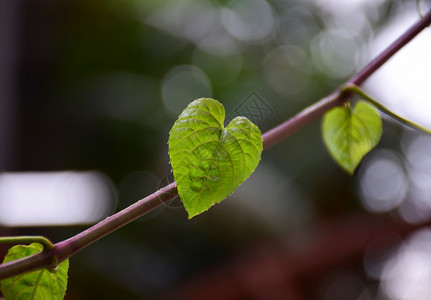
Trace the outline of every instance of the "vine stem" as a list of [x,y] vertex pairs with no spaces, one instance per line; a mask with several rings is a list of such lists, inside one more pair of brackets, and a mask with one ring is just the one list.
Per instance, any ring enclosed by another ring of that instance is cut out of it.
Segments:
[[[0,279],[43,268],[48,268],[55,258],[59,263],[107,235],[178,196],[175,182],[174,182],[161,189],[123,210],[118,212],[84,231],[68,239],[55,244],[51,250],[42,252],[28,257],[6,263],[0,265]],[[341,105],[351,97],[353,93],[352,91],[344,92],[341,88],[327,97],[320,100],[313,105],[305,109],[285,122],[262,135],[264,150],[290,136],[292,134],[323,115],[328,110],[338,105]],[[344,86],[351,84],[359,86],[366,80],[399,50],[425,28],[431,24],[431,10],[420,20],[410,28],[377,57],[349,81]]]
[[[34,255],[6,263],[0,265],[0,279],[39,269],[52,267],[52,261],[55,260],[59,263],[70,257],[79,251],[107,235],[167,202],[171,201],[178,195],[175,181],[152,194],[111,216],[82,232],[68,239],[55,244],[53,248],[48,251],[44,251]],[[16,242],[19,240],[12,240],[8,238],[8,242]],[[26,241],[33,242],[34,238]]]
[[[267,132],[263,135],[264,149],[266,149],[283,140],[306,125],[319,118],[327,111],[335,106],[340,105],[352,96],[352,93],[343,93],[342,88],[330,95],[320,100],[311,106],[305,109],[290,119]],[[431,10],[420,20],[411,27],[358,73],[346,82],[344,86],[352,85],[359,86],[366,80],[404,46],[410,42],[416,35],[431,24]]]

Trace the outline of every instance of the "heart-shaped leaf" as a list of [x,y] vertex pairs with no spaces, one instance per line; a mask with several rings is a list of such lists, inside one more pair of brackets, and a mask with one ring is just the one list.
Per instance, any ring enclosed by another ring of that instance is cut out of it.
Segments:
[[362,159],[370,150],[376,146],[380,139],[382,131],[382,125],[380,115],[377,109],[373,106],[363,101],[359,101],[353,110],[348,104],[347,107],[337,107],[332,109],[325,115],[322,128],[324,141],[330,153],[337,163],[349,173],[352,174]]
[[207,210],[213,205],[220,202],[233,192],[244,180],[248,178],[258,165],[263,147],[261,133],[257,126],[244,117],[235,117],[226,128],[224,127],[225,111],[223,105],[214,99],[202,98],[191,102],[180,116],[171,129],[169,140],[169,153],[179,195],[190,218]]
[[[56,271],[54,272],[47,269],[43,269],[19,275],[5,279],[0,282],[1,290],[5,299],[27,300],[28,299],[43,299],[60,300],[64,298],[67,285],[67,274],[69,265],[69,261],[65,260],[57,266]],[[23,245],[16,245],[10,249],[4,259],[3,263],[23,258],[42,251],[44,247],[38,243],[33,243],[27,246]]]

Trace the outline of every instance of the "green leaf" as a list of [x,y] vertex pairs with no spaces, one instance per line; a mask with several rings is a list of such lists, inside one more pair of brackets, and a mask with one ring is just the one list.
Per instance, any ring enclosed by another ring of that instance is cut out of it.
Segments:
[[382,125],[380,116],[378,110],[371,105],[363,101],[359,101],[353,110],[348,104],[347,107],[337,107],[332,109],[325,115],[322,128],[324,141],[328,150],[337,163],[349,173],[352,174],[364,156],[373,148],[377,145],[380,139],[382,131]]
[[[59,300],[64,298],[67,285],[67,274],[69,265],[69,261],[65,260],[57,266],[56,271],[51,271],[47,269],[43,269],[19,275],[5,279],[0,282],[1,290],[5,300],[11,299],[18,300],[26,300],[30,299],[34,300],[38,299],[51,300]],[[43,250],[43,246],[38,243],[33,243],[28,246],[22,245],[15,246],[10,249],[4,259],[3,263],[4,263],[26,257],[40,252]]]
[[180,116],[171,129],[169,140],[169,153],[179,195],[190,218],[207,210],[213,205],[220,202],[233,192],[240,184],[250,176],[259,163],[263,146],[261,133],[257,126],[244,117],[235,117],[228,126],[224,128],[225,111],[223,105],[214,99],[202,98],[191,102]]

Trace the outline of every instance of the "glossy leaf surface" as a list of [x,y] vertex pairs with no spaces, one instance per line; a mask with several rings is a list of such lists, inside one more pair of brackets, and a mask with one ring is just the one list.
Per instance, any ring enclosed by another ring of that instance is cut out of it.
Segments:
[[220,202],[233,192],[244,180],[248,178],[255,169],[260,161],[262,149],[262,140],[261,133],[257,126],[244,117],[237,117],[230,122],[228,126],[224,128],[225,110],[221,103],[213,99],[201,98],[190,103],[180,116],[173,126],[169,138],[169,153],[179,195],[190,218],[207,210],[213,205]]

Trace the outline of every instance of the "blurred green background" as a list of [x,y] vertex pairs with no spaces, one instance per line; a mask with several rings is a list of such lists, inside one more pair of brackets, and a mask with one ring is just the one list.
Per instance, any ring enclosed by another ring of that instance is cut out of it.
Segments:
[[[241,113],[252,119],[265,132],[332,91],[370,61],[369,46],[378,34],[405,11],[418,18],[415,1],[229,0],[106,0],[102,1],[2,0],[0,4],[0,171],[4,173],[36,171],[99,171],[112,191],[111,213],[123,208],[153,192],[172,180],[167,145],[169,130],[184,107],[195,98],[210,97],[223,102],[229,120]],[[412,196],[405,155],[410,142],[422,139],[420,135],[386,119],[381,143],[351,178],[338,168],[325,149],[320,136],[320,122],[315,122],[286,140],[263,153],[261,163],[252,177],[227,199],[204,214],[189,220],[178,199],[119,230],[71,258],[70,281],[65,299],[394,299],[429,299],[429,293],[415,294],[413,298],[404,298],[389,288],[382,275],[394,253],[400,249],[404,236],[430,217],[410,220],[397,210],[405,199]],[[89,225],[59,226],[10,226],[2,224],[0,235],[23,234],[43,234],[55,241],[63,240],[85,229]],[[367,181],[387,189],[374,197],[366,195],[370,188]],[[389,203],[375,209],[365,201],[369,198]],[[425,161],[430,161],[428,146],[420,146]],[[1,246],[1,255],[8,248]]]

